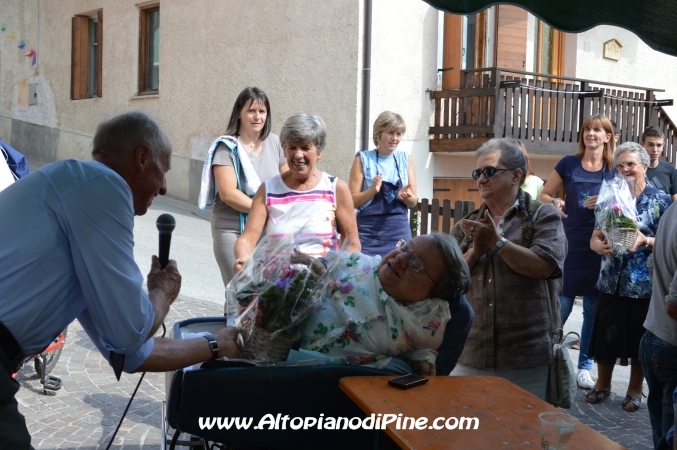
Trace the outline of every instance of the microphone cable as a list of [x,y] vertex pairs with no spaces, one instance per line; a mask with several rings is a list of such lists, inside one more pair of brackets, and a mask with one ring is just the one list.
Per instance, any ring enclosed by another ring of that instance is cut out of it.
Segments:
[[[146,372],[143,372],[131,396],[115,430],[105,450],[109,450],[117,434],[133,400],[140,386],[140,385],[144,378]],[[162,324],[163,332],[161,337],[165,337],[166,332],[166,328],[164,322]]]
[[[155,223],[159,233],[159,248],[158,257],[161,266],[161,270],[165,268],[169,259],[169,252],[171,240],[171,236],[176,224],[174,217],[170,214],[165,213],[160,215]],[[143,372],[136,386],[113,434],[106,449],[109,450],[124,419],[146,373],[147,372]],[[166,329],[164,322],[162,324],[163,332],[161,337],[165,337]]]

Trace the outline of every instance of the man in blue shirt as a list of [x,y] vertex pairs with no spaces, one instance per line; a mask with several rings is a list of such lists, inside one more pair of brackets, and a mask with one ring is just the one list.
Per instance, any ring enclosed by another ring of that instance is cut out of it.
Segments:
[[234,342],[235,330],[225,329],[208,339],[177,340],[153,337],[180,291],[181,279],[175,262],[171,260],[163,270],[154,256],[147,279],[148,294],[142,289],[143,277],[133,258],[133,233],[134,215],[144,215],[155,197],[166,193],[165,173],[170,169],[171,147],[166,136],[150,118],[136,111],[118,116],[99,125],[93,140],[92,162],[64,160],[51,164],[11,185],[0,193],[0,327],[0,449],[30,449],[30,437],[14,396],[20,385],[11,378],[26,358],[40,352],[76,317],[104,357],[108,359],[116,372],[159,371],[173,370],[220,356],[237,356],[239,352]]

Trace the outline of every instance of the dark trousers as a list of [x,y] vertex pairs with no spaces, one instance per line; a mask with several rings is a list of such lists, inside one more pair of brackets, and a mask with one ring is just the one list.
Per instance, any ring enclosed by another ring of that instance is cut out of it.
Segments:
[[23,416],[18,409],[18,404],[14,396],[20,387],[18,382],[11,377],[0,364],[0,450],[29,450],[32,448],[30,444],[31,438],[29,433]]
[[659,442],[667,433],[674,422],[674,413],[672,395],[677,387],[677,347],[673,346],[647,331],[640,342],[640,358],[649,390],[647,401],[647,407],[652,428],[652,435],[655,449],[659,448]]

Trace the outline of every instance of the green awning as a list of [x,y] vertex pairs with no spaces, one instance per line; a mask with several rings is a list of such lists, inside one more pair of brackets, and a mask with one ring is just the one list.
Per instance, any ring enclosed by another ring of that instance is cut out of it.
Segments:
[[473,14],[495,4],[510,4],[524,8],[551,26],[562,31],[576,33],[585,31],[599,25],[611,25],[624,28],[633,32],[652,48],[664,53],[677,56],[677,0],[616,0],[610,1],[588,0],[516,0],[508,2],[499,2],[488,0],[423,0],[437,9],[456,14]]

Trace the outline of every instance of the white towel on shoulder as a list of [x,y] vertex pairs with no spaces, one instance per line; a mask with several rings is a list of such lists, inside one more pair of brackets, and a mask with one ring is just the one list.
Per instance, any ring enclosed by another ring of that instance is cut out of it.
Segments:
[[236,163],[234,156],[239,160],[239,164],[245,176],[245,184],[243,192],[250,197],[256,193],[261,184],[261,182],[249,159],[243,146],[239,145],[236,137],[224,135],[216,139],[211,145],[206,156],[201,179],[201,187],[198,202],[199,209],[204,210],[206,206],[211,206],[216,195],[215,182],[212,167],[212,162],[214,153],[219,143],[222,142],[231,150],[231,157],[235,167]]

